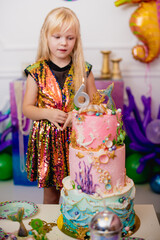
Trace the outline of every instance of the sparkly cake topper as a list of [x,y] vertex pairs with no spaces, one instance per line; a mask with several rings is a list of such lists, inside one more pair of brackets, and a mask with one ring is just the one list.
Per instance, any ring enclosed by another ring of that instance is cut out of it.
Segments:
[[105,96],[104,95],[100,95],[98,91],[93,95],[93,98],[91,102],[91,104],[95,105],[99,105],[105,101]]
[[107,107],[112,110],[116,108],[115,105],[115,104],[111,95],[112,93],[112,91],[114,87],[114,83],[113,83],[109,85],[106,89],[98,90],[100,94],[101,94],[105,97],[106,95],[108,98]]

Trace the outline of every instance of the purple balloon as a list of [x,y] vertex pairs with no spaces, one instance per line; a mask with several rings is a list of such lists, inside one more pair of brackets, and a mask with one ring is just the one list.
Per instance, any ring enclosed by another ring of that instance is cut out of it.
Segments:
[[160,144],[160,119],[156,119],[152,121],[147,125],[146,131],[146,135],[149,141],[155,144]]

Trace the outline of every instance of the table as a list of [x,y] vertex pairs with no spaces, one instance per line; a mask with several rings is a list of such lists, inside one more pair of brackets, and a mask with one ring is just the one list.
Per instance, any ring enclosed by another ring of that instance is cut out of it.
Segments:
[[[135,205],[134,209],[137,215],[140,219],[140,228],[131,236],[134,237],[140,237],[145,239],[146,240],[160,240],[160,226],[154,209],[153,205]],[[49,223],[50,222],[57,222],[57,220],[60,214],[60,205],[48,205],[38,204],[39,211],[38,209],[38,211],[32,218],[39,218]],[[52,231],[47,234],[47,236],[49,240],[72,240],[74,239],[70,237],[61,232],[58,227],[53,227]],[[19,223],[10,221],[11,220],[0,220],[0,226],[4,231],[8,232],[12,232],[17,231],[19,227]],[[31,218],[28,218],[23,221],[25,225],[28,230],[31,228],[28,224],[31,219]]]

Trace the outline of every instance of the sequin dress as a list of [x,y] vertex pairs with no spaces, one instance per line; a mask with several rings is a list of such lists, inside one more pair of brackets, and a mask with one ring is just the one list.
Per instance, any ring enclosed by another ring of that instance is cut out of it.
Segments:
[[[29,136],[27,156],[26,165],[27,176],[30,181],[34,181],[38,179],[38,187],[45,187],[56,186],[57,190],[62,188],[62,182],[63,178],[69,175],[69,146],[70,140],[71,128],[67,127],[64,131],[57,129],[55,125],[47,120],[38,120],[33,122],[33,125]],[[34,64],[26,68],[25,71],[27,75],[29,74],[33,77],[36,82],[38,87],[37,104],[39,108],[59,109],[65,112],[73,111],[73,100],[75,92],[73,82],[73,64],[70,64],[67,75],[64,80],[63,89],[60,85],[52,68],[50,68],[49,63],[45,60],[34,63]],[[86,71],[88,75],[91,69],[91,64],[86,63]]]

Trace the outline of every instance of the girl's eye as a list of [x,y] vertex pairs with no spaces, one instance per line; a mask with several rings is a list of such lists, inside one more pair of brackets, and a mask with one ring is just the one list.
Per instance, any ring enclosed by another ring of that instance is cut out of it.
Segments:
[[73,37],[68,37],[69,40],[73,40],[75,38]]
[[60,37],[61,36],[55,35],[53,35],[54,38],[59,39]]

